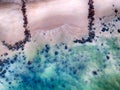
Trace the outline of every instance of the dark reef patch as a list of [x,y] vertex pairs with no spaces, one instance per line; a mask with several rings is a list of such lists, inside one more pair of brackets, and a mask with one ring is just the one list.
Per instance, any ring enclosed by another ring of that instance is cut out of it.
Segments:
[[93,28],[94,24],[94,21],[95,17],[94,19],[95,12],[93,3],[95,2],[93,0],[89,0],[88,5],[89,5],[88,14],[88,29],[89,33],[88,34],[88,38],[86,39],[82,38],[81,40],[79,39],[74,40],[73,42],[75,43],[79,43],[83,44],[87,42],[92,42],[93,38],[94,40],[95,35],[94,26]]
[[27,13],[26,6],[26,0],[21,0],[22,4],[21,9],[23,17],[23,22],[24,20],[23,25],[24,29],[25,29],[24,33],[25,37],[24,39],[17,42],[13,45],[10,44],[5,41],[2,41],[2,44],[8,48],[10,50],[14,51],[15,50],[22,49],[23,50],[24,49],[24,45],[28,42],[29,42],[31,37],[30,30],[29,30],[27,25],[28,25]]

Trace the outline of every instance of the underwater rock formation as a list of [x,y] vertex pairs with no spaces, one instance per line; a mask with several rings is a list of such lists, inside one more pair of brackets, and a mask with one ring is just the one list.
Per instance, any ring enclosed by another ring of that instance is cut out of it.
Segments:
[[0,90],[120,90],[120,43],[120,0],[104,0],[104,3],[99,0],[39,0],[41,1],[35,0],[23,0],[19,1],[15,0],[0,0]]

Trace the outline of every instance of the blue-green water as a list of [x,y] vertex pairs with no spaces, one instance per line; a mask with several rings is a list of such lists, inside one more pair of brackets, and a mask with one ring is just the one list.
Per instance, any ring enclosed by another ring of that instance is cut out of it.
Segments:
[[32,60],[27,60],[27,56],[22,52],[15,55],[11,58],[7,58],[4,62],[1,67],[0,86],[1,86],[0,90],[120,90],[120,72],[119,74],[120,66],[120,55],[119,57],[120,51],[120,47],[117,38],[113,38],[107,39],[109,38],[104,38],[99,41],[95,44],[88,43],[84,44],[74,45],[70,47],[66,45],[68,44],[62,43],[56,44],[55,46],[51,46],[48,44],[44,45],[42,49],[38,50]]

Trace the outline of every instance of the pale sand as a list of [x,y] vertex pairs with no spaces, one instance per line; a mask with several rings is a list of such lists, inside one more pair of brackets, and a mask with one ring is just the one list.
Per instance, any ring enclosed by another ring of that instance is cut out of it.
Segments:
[[[47,42],[52,43],[57,43],[62,41],[67,42],[71,41],[76,38],[80,38],[88,35],[88,27],[87,29],[88,23],[88,18],[87,20],[88,12],[88,0],[50,0],[52,1],[37,2],[33,3],[28,3],[27,6],[28,24],[32,36],[32,40],[37,40],[37,43]],[[4,40],[8,42],[9,43],[13,44],[17,41],[21,40],[25,37],[24,36],[23,30],[24,32],[23,23],[23,18],[20,8],[21,10],[21,8],[20,4],[12,4],[8,3],[10,4],[1,4],[0,7],[0,41]],[[104,2],[101,2],[101,0],[95,0],[94,7],[95,5],[95,24],[97,24],[98,18],[106,15],[111,15],[113,12],[112,8],[112,4],[116,5],[118,9],[120,7],[118,4],[118,3],[120,0],[113,1],[115,0],[104,0]],[[0,54],[5,53],[3,52],[8,51],[6,47],[5,47],[0,44]],[[41,32],[45,32],[46,34],[44,37]],[[66,27],[67,29],[61,28],[61,27]],[[69,29],[70,27],[70,30],[67,30]],[[29,42],[28,45],[29,47]],[[52,42],[51,40],[52,38]]]

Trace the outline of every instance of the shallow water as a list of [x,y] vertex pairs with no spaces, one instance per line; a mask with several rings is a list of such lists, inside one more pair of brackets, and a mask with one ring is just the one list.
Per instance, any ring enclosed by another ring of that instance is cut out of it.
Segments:
[[[0,49],[1,56],[0,57],[0,90],[120,90],[120,74],[119,76],[120,64],[120,22],[119,5],[115,4],[120,2],[120,0],[116,0],[116,2],[112,0],[108,1],[108,0],[105,1],[106,8],[101,6],[97,7],[97,6],[102,4],[99,0],[93,1],[95,14],[94,14],[86,9],[90,8],[87,1],[85,2],[82,0],[75,0],[77,1],[71,0],[66,4],[67,0],[62,0],[60,1],[56,1],[44,3],[40,4],[41,3],[27,3],[25,6],[27,7],[26,12],[28,23],[25,24],[25,21],[23,21],[24,16],[21,12],[21,6],[15,6],[10,4],[3,6],[1,6],[0,11],[0,39],[1,41],[5,40],[5,43],[1,42]],[[23,33],[23,30],[27,28],[28,31],[30,30],[30,37],[28,32],[28,34]],[[16,18],[7,19],[4,17],[10,17],[16,13]],[[87,7],[83,11],[79,11],[79,7]],[[104,9],[110,9],[109,13],[104,13]],[[73,15],[71,9],[78,10]],[[13,33],[17,38],[13,37],[9,39],[9,35],[13,36]],[[11,22],[15,23],[17,24],[15,25],[8,24]],[[6,33],[7,28],[6,24],[10,30]],[[64,10],[62,7],[62,5],[67,7]],[[83,19],[83,24],[78,20]],[[78,4],[78,3],[82,2],[83,6]],[[60,11],[56,9],[61,7]],[[22,43],[19,43],[20,40],[23,40]],[[19,44],[13,44],[18,41]],[[74,3],[76,6],[71,7]],[[53,10],[51,14],[49,10]],[[52,8],[52,5],[57,8]],[[86,17],[86,21],[84,21],[85,16]],[[24,28],[22,23],[26,26]],[[9,11],[8,16],[6,13]],[[42,9],[40,5],[44,7]],[[40,16],[40,12],[44,12],[41,14]],[[3,23],[7,21],[7,24]],[[13,29],[15,31],[9,31]],[[49,14],[47,15],[44,17],[45,14]],[[90,16],[88,19],[87,15]],[[21,21],[17,23],[16,21]],[[11,6],[10,8],[6,7]],[[17,26],[18,30],[16,31]],[[78,14],[84,14],[82,15]],[[55,18],[52,17],[55,16]]]

